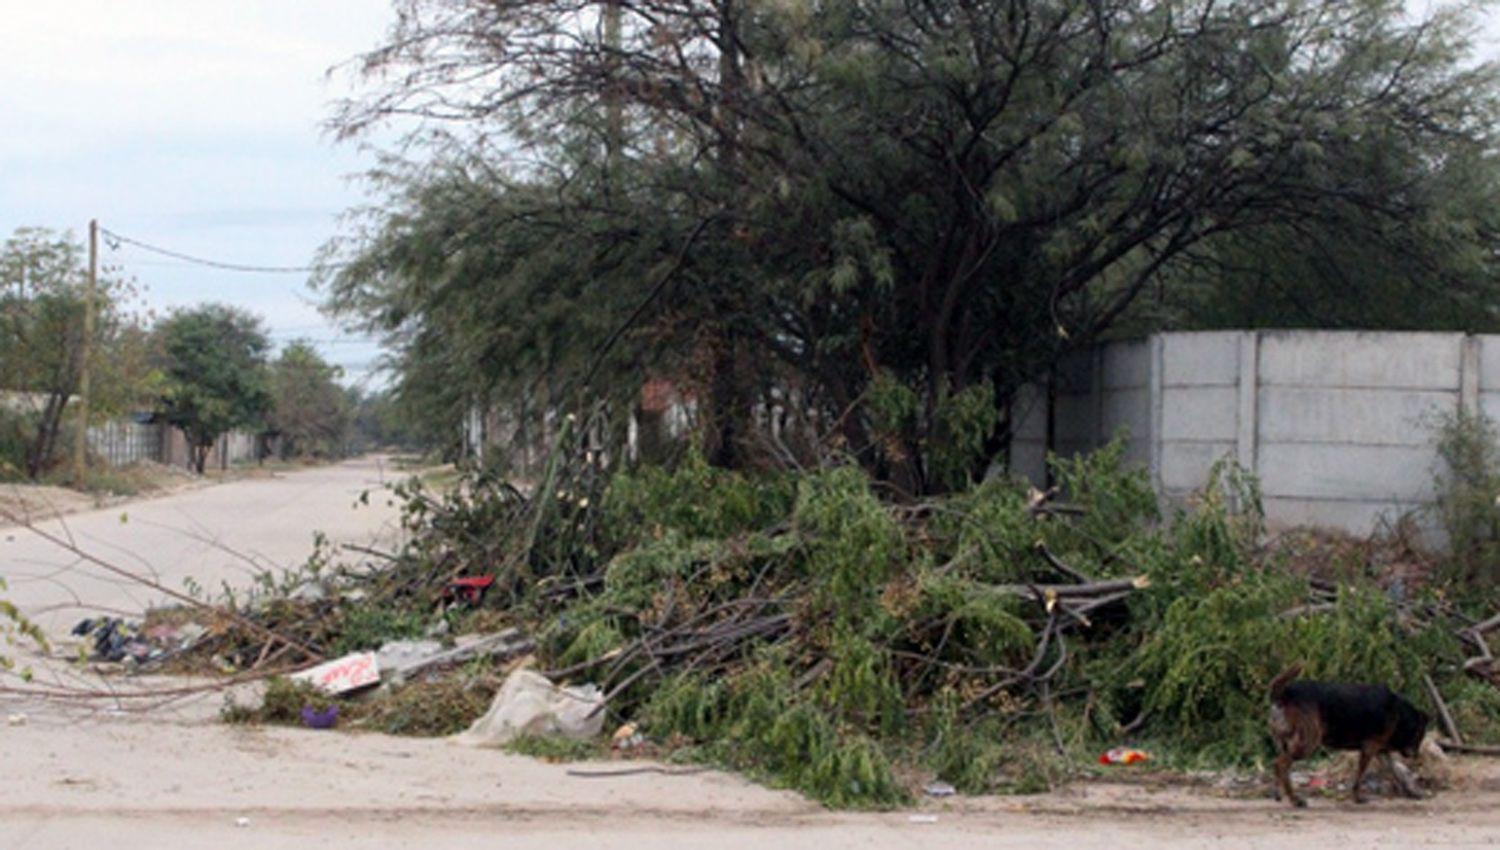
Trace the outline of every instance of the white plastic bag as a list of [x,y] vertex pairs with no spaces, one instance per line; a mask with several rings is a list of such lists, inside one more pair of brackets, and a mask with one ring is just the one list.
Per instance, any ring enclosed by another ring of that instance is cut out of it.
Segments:
[[582,741],[600,734],[604,720],[602,692],[594,685],[564,688],[555,685],[543,675],[527,668],[511,673],[493,700],[490,709],[456,738],[459,742],[475,746],[501,746],[521,736],[557,736]]

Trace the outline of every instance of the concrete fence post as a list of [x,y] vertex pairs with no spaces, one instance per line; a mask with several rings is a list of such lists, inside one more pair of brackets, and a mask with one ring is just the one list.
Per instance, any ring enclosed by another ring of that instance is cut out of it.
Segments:
[[1258,437],[1258,392],[1259,332],[1250,331],[1241,334],[1238,357],[1238,383],[1236,449],[1236,459],[1240,466],[1253,473],[1257,471]]
[[1459,367],[1459,408],[1464,413],[1475,414],[1479,412],[1480,364],[1480,339],[1473,335],[1464,335],[1461,344]]
[[1153,488],[1159,497],[1164,493],[1162,476],[1163,426],[1164,336],[1158,332],[1149,338],[1149,400],[1150,432],[1148,444],[1149,458],[1149,469]]

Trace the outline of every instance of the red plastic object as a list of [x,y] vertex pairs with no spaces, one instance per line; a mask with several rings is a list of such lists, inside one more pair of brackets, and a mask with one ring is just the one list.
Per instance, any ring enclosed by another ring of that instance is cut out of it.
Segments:
[[1108,765],[1122,764],[1127,765],[1140,763],[1149,760],[1149,754],[1143,751],[1131,748],[1114,748],[1102,754],[1099,760],[1101,764]]
[[472,604],[479,604],[485,592],[495,581],[495,575],[483,575],[457,578],[451,581],[446,590],[446,596]]

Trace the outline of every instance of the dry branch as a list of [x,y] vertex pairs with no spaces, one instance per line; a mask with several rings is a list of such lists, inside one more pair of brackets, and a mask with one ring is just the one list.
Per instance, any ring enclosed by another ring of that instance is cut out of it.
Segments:
[[1430,675],[1423,674],[1423,683],[1445,729],[1451,740],[1461,745],[1463,744],[1463,738],[1446,703],[1437,688]]

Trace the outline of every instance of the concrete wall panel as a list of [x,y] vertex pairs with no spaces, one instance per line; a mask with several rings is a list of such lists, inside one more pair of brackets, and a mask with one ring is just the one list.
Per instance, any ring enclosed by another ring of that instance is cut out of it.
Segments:
[[1398,521],[1402,516],[1420,507],[1418,502],[1389,502],[1280,498],[1264,498],[1268,531],[1276,532],[1303,526],[1363,531],[1367,533],[1381,527],[1382,523]]
[[1238,360],[1240,332],[1200,332],[1163,334],[1163,386],[1235,385],[1238,381],[1239,367]]
[[1314,442],[1389,445],[1429,446],[1432,439],[1430,424],[1439,413],[1450,413],[1456,409],[1458,398],[1455,391],[1387,390],[1263,386],[1258,393],[1258,436],[1261,441],[1282,442]]
[[1394,333],[1285,331],[1262,333],[1259,369],[1261,384],[1344,387],[1403,388],[1458,390],[1461,335],[1454,333]]
[[1199,489],[1206,481],[1210,470],[1215,463],[1225,456],[1234,456],[1235,444],[1233,440],[1219,442],[1199,443],[1164,442],[1160,445],[1162,486],[1168,493],[1179,494]]
[[1431,498],[1436,457],[1432,449],[1426,447],[1267,443],[1260,446],[1259,471],[1264,492],[1269,496],[1327,499],[1367,500],[1375,502],[1404,501],[1423,501]]
[[1232,386],[1198,387],[1163,387],[1162,407],[1162,440],[1204,441],[1208,440],[1235,441],[1237,431],[1237,389]]

